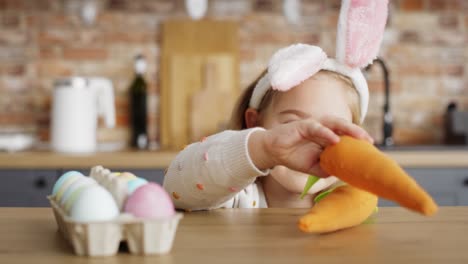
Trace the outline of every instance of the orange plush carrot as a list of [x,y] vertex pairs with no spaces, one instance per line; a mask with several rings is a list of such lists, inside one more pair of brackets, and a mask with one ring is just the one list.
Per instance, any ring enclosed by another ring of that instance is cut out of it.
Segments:
[[320,165],[326,172],[337,177],[351,185],[367,191],[379,196],[396,202],[403,206],[426,215],[433,215],[437,210],[437,206],[429,195],[393,160],[366,141],[355,139],[347,136],[343,136],[338,144],[326,148],[320,156]]
[[375,195],[348,185],[344,185],[335,189],[312,208],[309,213],[302,217],[299,221],[299,227],[302,231],[312,233],[323,233],[335,231],[341,229],[355,226],[360,224],[369,217],[376,207],[378,199]]

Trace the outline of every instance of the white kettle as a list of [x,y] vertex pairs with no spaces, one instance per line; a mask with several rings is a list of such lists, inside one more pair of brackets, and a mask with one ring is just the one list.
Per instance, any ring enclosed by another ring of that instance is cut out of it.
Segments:
[[51,124],[52,122],[51,137],[51,146],[54,151],[66,153],[88,153],[95,152],[97,148],[97,137],[96,139],[98,116],[103,116],[105,125],[110,128],[115,127],[115,113],[114,96],[112,83],[109,79],[96,77],[90,78],[74,77],[57,80],[54,85]]

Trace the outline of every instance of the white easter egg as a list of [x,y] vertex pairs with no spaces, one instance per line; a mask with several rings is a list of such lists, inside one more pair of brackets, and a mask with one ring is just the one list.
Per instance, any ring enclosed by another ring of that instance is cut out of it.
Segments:
[[70,217],[75,221],[80,222],[103,221],[107,221],[116,218],[119,214],[119,210],[115,201],[110,193],[104,188],[98,185],[90,185],[83,188],[77,196],[74,202],[71,206],[69,213]]

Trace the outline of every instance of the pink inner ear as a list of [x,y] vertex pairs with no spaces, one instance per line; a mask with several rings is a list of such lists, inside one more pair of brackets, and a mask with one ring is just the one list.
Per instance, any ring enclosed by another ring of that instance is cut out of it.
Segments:
[[380,47],[387,18],[387,12],[388,0],[351,0],[347,15],[346,28],[347,28],[346,37],[346,54],[345,61],[349,66],[356,67],[365,67],[375,59],[378,53]]

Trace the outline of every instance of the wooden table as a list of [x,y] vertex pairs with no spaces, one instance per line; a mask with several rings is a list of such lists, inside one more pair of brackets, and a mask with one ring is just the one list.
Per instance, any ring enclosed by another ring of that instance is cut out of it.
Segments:
[[71,248],[57,231],[51,208],[0,208],[0,263],[10,264],[21,263],[67,264],[80,263],[220,263],[341,263],[349,264],[358,263],[412,263],[468,263],[468,207],[443,207],[435,217],[425,218],[400,208],[381,208],[378,214],[371,218],[372,222],[353,228],[325,235],[313,235],[301,233],[295,224],[299,216],[306,211],[302,209],[239,209],[217,210],[209,212],[186,213],[179,227],[172,251],[169,255],[144,257],[121,252],[116,257],[87,258],[74,256]]

